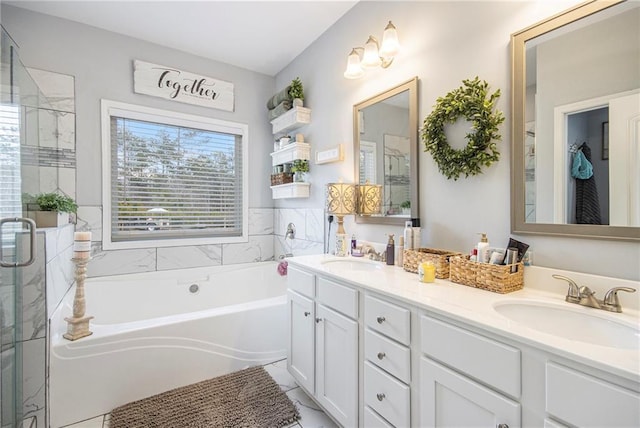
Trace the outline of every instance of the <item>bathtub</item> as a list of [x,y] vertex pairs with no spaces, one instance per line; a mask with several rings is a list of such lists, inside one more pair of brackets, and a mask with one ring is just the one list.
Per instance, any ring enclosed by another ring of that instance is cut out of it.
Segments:
[[64,317],[71,316],[75,287],[71,289],[51,318],[49,390],[50,425],[54,428],[106,413],[120,405],[174,388],[214,377],[250,366],[266,364],[286,357],[286,278],[278,275],[275,261],[92,278],[85,281],[86,314],[95,316],[90,325],[93,335],[71,342],[61,337],[67,329]]

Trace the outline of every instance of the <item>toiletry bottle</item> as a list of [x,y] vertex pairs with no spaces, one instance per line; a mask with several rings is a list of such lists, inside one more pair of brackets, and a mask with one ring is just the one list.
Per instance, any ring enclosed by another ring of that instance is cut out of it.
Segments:
[[477,248],[473,248],[471,251],[470,256],[470,261],[477,261],[477,255],[478,253]]
[[394,239],[393,240],[394,235],[390,233],[386,251],[386,264],[389,265],[394,265],[395,246]]
[[404,241],[404,246],[408,249],[412,249],[413,247],[413,237],[412,222],[409,220],[405,222],[405,228],[403,233]]
[[351,243],[351,253],[352,255],[355,251],[357,246],[357,242],[356,239],[355,234],[352,234]]
[[413,219],[412,220],[412,229],[413,237],[412,248],[415,249],[419,249],[421,244],[421,235],[420,220],[419,218],[415,218]]
[[483,263],[488,263],[490,254],[489,253],[489,244],[488,239],[486,233],[478,233],[481,235],[481,239],[477,246],[478,252],[477,257],[477,261]]
[[399,239],[399,243],[397,247],[397,250],[396,265],[400,267],[403,267],[403,261],[404,241],[404,236],[400,236]]

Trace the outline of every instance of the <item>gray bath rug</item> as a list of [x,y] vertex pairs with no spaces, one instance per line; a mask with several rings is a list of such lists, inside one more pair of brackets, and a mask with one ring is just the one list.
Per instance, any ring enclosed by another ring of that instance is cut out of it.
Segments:
[[225,427],[285,427],[300,419],[298,410],[267,372],[261,367],[253,367],[208,380],[178,388],[115,408],[111,413],[110,428],[202,428]]

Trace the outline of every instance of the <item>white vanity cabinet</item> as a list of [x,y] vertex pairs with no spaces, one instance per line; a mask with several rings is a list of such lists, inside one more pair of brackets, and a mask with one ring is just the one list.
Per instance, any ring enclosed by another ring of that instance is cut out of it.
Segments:
[[300,385],[337,421],[345,427],[358,427],[358,290],[329,279],[289,266],[288,271],[288,283],[289,335],[287,361],[288,370]]
[[512,428],[521,426],[521,407],[518,401],[521,392],[520,353],[519,349],[493,340],[427,315],[421,315],[420,320],[421,336],[420,382],[421,422],[423,426],[444,427],[479,426],[496,427],[502,425]]

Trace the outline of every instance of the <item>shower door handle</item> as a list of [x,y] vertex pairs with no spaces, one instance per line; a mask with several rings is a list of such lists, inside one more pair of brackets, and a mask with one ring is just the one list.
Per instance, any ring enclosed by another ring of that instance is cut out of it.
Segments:
[[[12,268],[19,267],[23,267],[31,265],[35,260],[36,234],[36,223],[31,219],[14,217],[16,218],[7,218],[0,220],[0,267],[8,267]],[[4,262],[2,236],[2,228],[5,223],[18,223],[16,222],[28,224],[29,228],[30,255],[28,260],[24,262]]]

